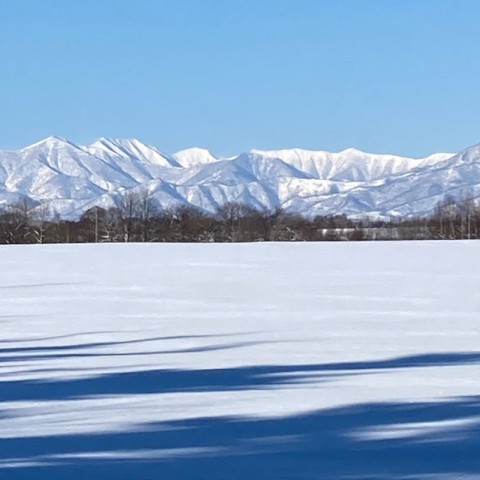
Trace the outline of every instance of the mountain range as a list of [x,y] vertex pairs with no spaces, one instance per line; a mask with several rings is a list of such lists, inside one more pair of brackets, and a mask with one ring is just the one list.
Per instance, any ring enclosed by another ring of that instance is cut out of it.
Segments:
[[0,150],[0,206],[27,199],[33,205],[43,205],[51,216],[74,219],[95,205],[106,208],[119,205],[126,192],[148,192],[164,210],[180,206],[193,206],[212,213],[228,201],[245,203],[255,208],[272,210],[278,208],[308,216],[338,214],[353,216],[405,216],[429,214],[446,195],[458,197],[467,193],[480,198],[480,144],[456,153],[439,153],[417,159],[391,155],[366,153],[355,149],[349,149],[336,153],[295,149],[268,151],[254,150],[228,158],[218,157],[201,148],[192,148],[168,155],[135,139],[112,139],[102,138],[87,146],[81,146],[57,137],[50,137],[20,150]]

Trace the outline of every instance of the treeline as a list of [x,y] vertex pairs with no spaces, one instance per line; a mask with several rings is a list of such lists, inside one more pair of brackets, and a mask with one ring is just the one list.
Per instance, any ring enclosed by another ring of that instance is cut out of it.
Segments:
[[468,196],[459,201],[449,198],[438,204],[433,215],[424,218],[392,219],[388,220],[352,219],[344,215],[320,216],[311,219],[281,210],[271,211],[259,211],[243,204],[230,202],[219,208],[215,214],[208,214],[192,207],[180,207],[166,211],[161,209],[153,198],[145,194],[129,194],[124,197],[121,207],[107,209],[92,207],[78,221],[52,220],[41,207],[29,205],[26,201],[7,206],[0,210],[0,244],[60,243],[109,242],[242,242],[265,241],[337,241],[362,240],[480,239],[480,204]]

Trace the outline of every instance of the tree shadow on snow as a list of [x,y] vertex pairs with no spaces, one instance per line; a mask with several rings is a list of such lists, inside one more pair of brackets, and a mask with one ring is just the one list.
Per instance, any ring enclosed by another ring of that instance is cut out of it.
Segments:
[[[2,440],[0,452],[0,474],[11,480],[36,479],[40,480],[102,478],[121,480],[182,479],[242,480],[247,479],[373,479],[426,478],[430,475],[443,474],[453,478],[480,473],[480,397],[458,399],[450,402],[369,404],[320,411],[308,414],[271,419],[206,418],[144,425],[140,431],[117,433],[54,436],[50,437]],[[364,437],[362,433],[380,430],[391,434],[384,439]],[[421,428],[433,422],[442,422],[434,432]],[[402,432],[397,438],[391,435],[392,431]],[[27,461],[37,464],[28,467]]]
[[[113,432],[0,439],[0,478],[11,480],[41,480],[102,478],[119,480],[190,479],[229,480],[262,479],[267,480],[374,479],[426,478],[430,475],[444,474],[451,478],[459,478],[463,475],[480,475],[480,397],[460,397],[449,401],[413,403],[373,403],[318,411],[306,414],[269,419],[255,418],[202,418],[137,425],[134,431]],[[345,362],[308,365],[259,366],[203,370],[161,370],[108,374],[95,377],[68,380],[4,381],[0,383],[0,402],[33,401],[67,401],[80,398],[96,398],[100,403],[103,396],[183,392],[212,392],[275,388],[296,383],[300,373],[302,381],[331,381],[335,376],[361,374],[403,368],[455,366],[480,363],[480,352],[459,352],[420,355],[368,362]],[[282,402],[281,388],[276,398]],[[9,414],[5,409],[0,416]]]
[[[197,392],[213,392],[273,388],[301,382],[322,382],[333,381],[336,377],[360,374],[373,374],[387,370],[468,365],[480,363],[480,352],[458,352],[454,353],[426,354],[382,360],[311,364],[248,366],[225,368],[190,370],[158,369],[128,372],[109,373],[91,377],[60,380],[55,379],[31,380],[5,380],[0,383],[0,402],[63,400],[110,395],[149,394]],[[113,354],[116,355],[149,355],[165,353],[202,352],[236,348],[251,344],[251,342],[236,343],[194,347],[189,349],[148,352]],[[0,357],[0,361],[32,360],[38,357]],[[66,356],[107,356],[112,354],[86,354],[69,354]],[[63,354],[54,354],[50,356],[43,355],[37,358],[63,358]]]
[[[0,364],[13,364],[17,362],[55,360],[83,358],[92,358],[116,356],[148,356],[164,354],[195,353],[229,349],[255,345],[257,341],[241,341],[218,344],[206,344],[187,347],[148,351],[143,350],[123,351],[117,351],[114,347],[123,347],[138,344],[144,344],[172,340],[198,340],[215,339],[227,337],[238,337],[245,334],[220,334],[182,335],[151,337],[128,340],[107,341],[61,345],[39,345],[38,343],[47,340],[78,336],[78,334],[22,340],[24,342],[36,342],[37,345],[0,347]],[[18,343],[18,339],[2,340],[0,343]]]

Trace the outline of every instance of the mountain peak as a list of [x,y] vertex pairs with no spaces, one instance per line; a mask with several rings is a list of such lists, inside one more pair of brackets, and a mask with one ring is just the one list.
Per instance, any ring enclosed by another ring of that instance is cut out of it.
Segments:
[[199,147],[192,147],[179,151],[172,155],[172,156],[182,167],[187,168],[197,165],[212,163],[221,159],[215,156],[207,149]]
[[349,148],[343,150],[339,152],[339,154],[354,155],[368,155],[367,153],[363,151],[353,147],[349,147]]
[[69,144],[71,143],[67,140],[63,138],[56,136],[51,135],[45,138],[26,147],[22,150],[25,150],[37,147],[48,146],[53,146],[60,145]]
[[135,138],[111,138],[101,137],[90,145],[83,147],[86,151],[102,157],[108,156],[128,158],[140,161],[146,163],[169,167],[171,166],[178,167],[179,165],[167,155],[162,153],[154,147],[148,145]]
[[113,146],[111,145],[127,147],[132,146],[147,146],[137,139],[133,138],[113,138],[101,137],[95,141],[92,145],[100,145]]

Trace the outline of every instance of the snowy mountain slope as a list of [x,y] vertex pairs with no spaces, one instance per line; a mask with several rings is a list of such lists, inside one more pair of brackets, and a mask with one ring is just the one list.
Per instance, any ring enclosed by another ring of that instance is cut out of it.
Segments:
[[108,161],[122,159],[131,159],[138,169],[139,166],[138,161],[146,168],[165,167],[180,167],[179,163],[173,158],[163,154],[153,147],[146,145],[135,139],[107,139],[102,137],[91,145],[83,147],[86,151],[98,157]]
[[198,165],[216,162],[220,159],[211,154],[208,150],[194,147],[180,151],[172,155],[172,157],[181,167],[187,168]]
[[96,156],[69,142],[55,137],[50,137],[45,140],[19,151],[15,160],[8,162],[7,178],[5,180],[5,185],[9,191],[16,191],[35,200],[40,201],[53,198],[65,198],[80,199],[94,195],[98,195],[106,191],[112,191],[121,186],[131,187],[137,183],[126,171],[117,168],[108,161]]
[[391,155],[370,154],[352,148],[336,153],[298,149],[271,151],[251,150],[257,155],[268,158],[278,158],[317,179],[327,179],[339,181],[371,181],[389,176],[402,174],[417,168],[426,167],[453,156],[449,154],[435,154],[422,159],[414,159]]
[[97,205],[107,208],[121,203],[123,194],[128,191],[148,191],[165,209],[177,206],[193,206],[209,212],[214,212],[227,201],[245,202],[255,208],[275,209],[280,207],[306,216],[335,214],[388,216],[397,215],[428,214],[447,193],[457,197],[467,192],[480,197],[480,146],[470,147],[456,155],[442,153],[419,159],[389,155],[371,154],[352,149],[334,153],[296,149],[270,151],[254,150],[229,158],[216,157],[206,149],[192,148],[168,155],[135,139],[100,139],[90,145],[81,146],[57,137],[50,137],[18,151],[0,151],[0,205],[25,198],[37,204],[43,204],[46,210],[66,218],[77,218],[88,208]]

